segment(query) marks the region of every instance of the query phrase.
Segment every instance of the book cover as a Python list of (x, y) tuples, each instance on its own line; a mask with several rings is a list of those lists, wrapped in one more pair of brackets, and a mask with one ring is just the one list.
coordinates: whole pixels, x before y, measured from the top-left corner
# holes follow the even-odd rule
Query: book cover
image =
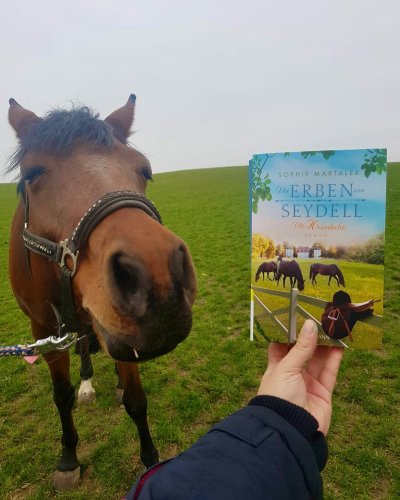
[(381, 348), (382, 342), (382, 324), (384, 277), (384, 241), (387, 155), (385, 148), (356, 150), (314, 151), (254, 155), (249, 164), (250, 184), (252, 308), (251, 336), (258, 332), (273, 341), (294, 342), (305, 317), (315, 318), (319, 326), (319, 343), (369, 349)]

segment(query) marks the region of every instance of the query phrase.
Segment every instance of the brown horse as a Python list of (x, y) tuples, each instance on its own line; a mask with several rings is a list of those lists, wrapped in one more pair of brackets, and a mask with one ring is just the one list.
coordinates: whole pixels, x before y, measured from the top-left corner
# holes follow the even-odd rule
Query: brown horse
[(292, 288), (297, 284), (300, 291), (304, 291), (304, 285), (305, 281), (302, 274), (299, 264), (295, 260), (287, 261), (278, 258), (279, 265), (278, 263), (277, 282), (278, 286), (281, 276), (283, 276), (283, 285), (285, 288), (285, 282), (287, 277), (291, 278), (290, 279), (290, 283)]
[(329, 264), (315, 263), (310, 265), (310, 272), (309, 276), (311, 280), (313, 285), (317, 284), (316, 279), (317, 274), (320, 274), (324, 276), (329, 276), (328, 283), (329, 287), (332, 277), (336, 280), (338, 287), (340, 284), (345, 288), (345, 282), (344, 277), (339, 267), (335, 264)]
[[(256, 283), (258, 281), (261, 273), (262, 273), (262, 278), (264, 282), (264, 275), (266, 272), (268, 280), (274, 281), (276, 278), (277, 270), (277, 266), (275, 262), (271, 261), (272, 262), (263, 262), (258, 268), (256, 272), (255, 279)], [(272, 272), (274, 277), (274, 279), (270, 278), (269, 275), (270, 272)]]
[[(148, 160), (127, 142), (134, 116), (135, 96), (131, 95), (125, 105), (101, 120), (86, 107), (53, 111), (41, 118), (20, 106), (14, 99), (10, 99), (9, 120), (19, 139), (19, 146), (11, 161), (9, 171), (20, 168), (19, 194), (20, 200), (12, 224), (10, 244), (10, 275), (13, 291), (22, 310), (29, 317), (35, 339), (45, 338), (64, 330), (77, 332), (83, 337), (81, 351), (88, 357), (88, 338), (93, 331), (103, 348), (115, 361), (125, 409), (137, 426), (140, 438), (141, 458), (146, 467), (158, 462), (158, 455), (148, 429), (146, 397), (141, 387), (137, 363), (169, 352), (189, 334), (192, 322), (191, 308), (196, 294), (196, 278), (190, 254), (184, 242), (163, 226), (156, 208), (144, 195), (151, 170)], [(62, 428), (62, 452), (55, 476), (55, 486), (59, 489), (73, 487), (79, 479), (79, 464), (76, 453), (78, 438), (72, 415), (75, 396), (70, 380), (69, 353), (65, 351), (43, 354), (50, 370), (54, 389), (54, 400), (59, 412)]]

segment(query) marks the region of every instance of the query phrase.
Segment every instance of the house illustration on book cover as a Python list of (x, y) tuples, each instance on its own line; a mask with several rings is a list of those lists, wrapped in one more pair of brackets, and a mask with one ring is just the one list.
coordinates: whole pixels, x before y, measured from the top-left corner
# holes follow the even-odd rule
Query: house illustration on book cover
[(381, 347), (382, 333), (384, 240), (386, 200), (386, 177), (387, 157), (385, 149), (366, 149), (360, 150), (312, 151), (294, 153), (256, 154), (249, 162), (252, 247), (251, 266), (255, 323), (251, 322), (251, 335), (254, 328), (272, 340), (294, 342), (302, 322), (300, 316), (316, 318), (320, 331), (319, 340), (321, 344), (331, 344), (371, 349)]

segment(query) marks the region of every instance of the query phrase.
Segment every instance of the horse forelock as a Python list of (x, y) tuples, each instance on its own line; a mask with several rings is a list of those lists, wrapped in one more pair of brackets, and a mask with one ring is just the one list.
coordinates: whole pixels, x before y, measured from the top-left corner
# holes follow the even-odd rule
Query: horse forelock
[(90, 145), (95, 148), (99, 148), (112, 149), (115, 138), (126, 144), (126, 139), (118, 135), (111, 125), (98, 118), (99, 115), (86, 106), (82, 107), (73, 107), (69, 110), (61, 109), (55, 109), (46, 114), (45, 117), (33, 123), (26, 132), (11, 157), (6, 172), (8, 173), (14, 171), (21, 163), (26, 154), (33, 152), (42, 152), (51, 154), (57, 156), (64, 156), (69, 154), (74, 146), (78, 141)]

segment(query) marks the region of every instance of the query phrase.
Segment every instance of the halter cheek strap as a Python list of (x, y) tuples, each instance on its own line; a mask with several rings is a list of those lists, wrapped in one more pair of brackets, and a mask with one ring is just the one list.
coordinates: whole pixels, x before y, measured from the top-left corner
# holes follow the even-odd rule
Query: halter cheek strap
[[(93, 204), (83, 216), (72, 233), (71, 237), (56, 243), (43, 237), (36, 235), (28, 230), (29, 220), (29, 202), (27, 190), (25, 190), (26, 195), (25, 202), (25, 222), (22, 236), (26, 250), (28, 268), (30, 273), (29, 250), (38, 254), (59, 265), (61, 269), (61, 281), (60, 300), (61, 304), (60, 317), (57, 318), (61, 329), (65, 328), (69, 331), (82, 332), (87, 328), (78, 318), (75, 307), (72, 286), (72, 278), (77, 270), (79, 250), (85, 245), (92, 231), (103, 219), (116, 210), (129, 207), (141, 209), (156, 221), (162, 224), (161, 216), (153, 203), (142, 194), (131, 191), (117, 191), (108, 193)], [(73, 262), (71, 271), (66, 264), (67, 256)]]

